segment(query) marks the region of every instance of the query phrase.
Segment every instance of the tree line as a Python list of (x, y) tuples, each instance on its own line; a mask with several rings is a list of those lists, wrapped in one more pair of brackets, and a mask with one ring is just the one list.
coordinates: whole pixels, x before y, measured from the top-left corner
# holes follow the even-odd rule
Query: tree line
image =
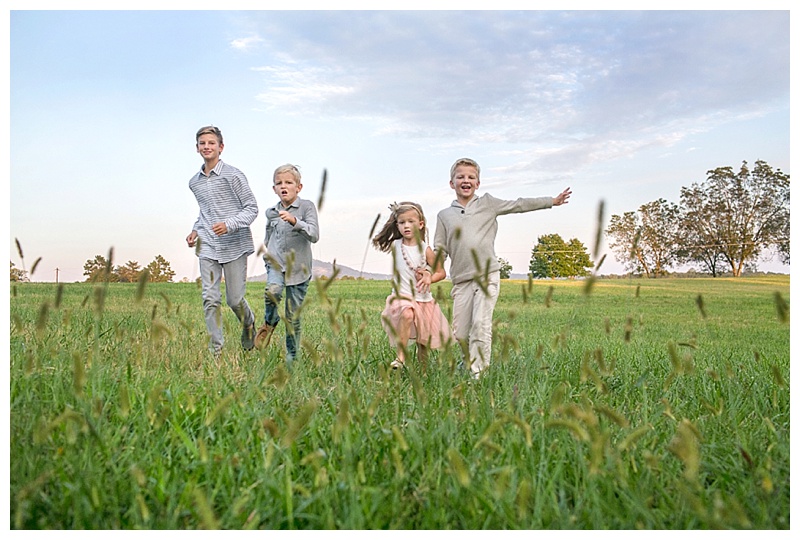
[[(638, 210), (612, 216), (605, 232), (615, 257), (629, 272), (651, 277), (665, 276), (678, 265), (697, 264), (703, 272), (715, 277), (726, 272), (739, 277), (746, 268), (753, 267), (761, 256), (772, 249), (786, 265), (790, 263), (790, 177), (759, 159), (752, 169), (744, 161), (737, 172), (733, 167), (721, 167), (708, 171), (706, 181), (681, 188), (679, 204), (672, 203), (663, 198), (641, 205)], [(548, 234), (539, 237), (531, 255), (529, 271), (533, 278), (585, 277), (594, 266), (583, 243), (576, 238), (566, 241), (559, 234)], [(510, 277), (511, 267), (501, 258), (501, 277)]]
[[(108, 258), (98, 255), (86, 261), (84, 265), (85, 282), (137, 282), (145, 277), (150, 282), (172, 282), (175, 275), (169, 262), (163, 256), (159, 255), (144, 268), (136, 261), (128, 261), (126, 264), (114, 267), (111, 262), (112, 258), (112, 252)], [(10, 260), (10, 282), (26, 282), (30, 279), (27, 271), (19, 268)]]
[(679, 204), (672, 203), (662, 198), (642, 205), (638, 210), (612, 216), (606, 232), (609, 238), (609, 244), (618, 262), (622, 263), (628, 271), (651, 277), (666, 275), (669, 269), (679, 265), (695, 263), (704, 271), (715, 277), (727, 271), (738, 277), (748, 265), (754, 265), (762, 254), (773, 249), (785, 264), (790, 263), (790, 177), (759, 159), (752, 169), (744, 161), (737, 172), (731, 167), (721, 167), (708, 171), (706, 181), (681, 188)]
[(137, 261), (129, 261), (123, 265), (113, 266), (111, 253), (108, 258), (98, 255), (84, 263), (84, 274), (87, 282), (137, 282), (145, 276), (149, 282), (172, 282), (175, 275), (169, 262), (163, 256), (159, 255), (143, 269)]

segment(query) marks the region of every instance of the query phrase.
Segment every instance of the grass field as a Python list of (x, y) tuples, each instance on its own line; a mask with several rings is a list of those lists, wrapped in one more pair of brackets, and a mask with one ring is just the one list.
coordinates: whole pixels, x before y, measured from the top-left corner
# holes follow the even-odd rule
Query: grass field
[[(588, 290), (584, 281), (503, 282), (496, 311), (493, 364), (481, 381), (472, 381), (458, 365), (456, 349), (434, 354), (424, 372), (411, 358), (404, 373), (386, 369), (394, 355), (378, 322), (389, 282), (334, 280), (312, 284), (304, 313), (303, 354), (287, 372), (282, 357), (282, 324), (268, 351), (244, 353), (235, 319), (227, 308), (223, 314), (228, 340), (219, 362), (209, 356), (199, 289), (193, 284), (153, 284), (140, 291), (135, 284), (11, 284), (10, 302), (10, 520), (14, 529), (386, 529), (789, 529), (790, 520), (789, 276), (729, 279), (599, 280)], [(250, 283), (247, 297), (259, 317), (263, 316), (263, 284)], [(449, 285), (437, 290), (444, 310), (450, 311)]]

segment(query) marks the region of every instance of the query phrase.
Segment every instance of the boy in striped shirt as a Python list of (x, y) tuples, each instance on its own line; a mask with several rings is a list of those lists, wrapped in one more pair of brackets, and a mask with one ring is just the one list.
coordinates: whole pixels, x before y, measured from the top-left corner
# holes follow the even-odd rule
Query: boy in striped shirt
[(221, 278), (225, 279), (226, 302), (242, 324), (241, 345), (246, 351), (254, 347), (255, 321), (254, 314), (245, 298), (247, 266), (247, 257), (255, 251), (250, 226), (258, 215), (257, 203), (245, 176), (240, 170), (221, 161), (220, 156), (224, 147), (221, 131), (215, 126), (207, 126), (199, 129), (196, 135), (196, 147), (204, 162), (203, 167), (190, 179), (189, 186), (197, 200), (200, 212), (191, 232), (186, 239), (188, 246), (196, 248), (201, 276), (203, 305), (207, 329), (210, 336), (209, 349), (218, 357), (221, 352), (224, 341), (221, 316)]

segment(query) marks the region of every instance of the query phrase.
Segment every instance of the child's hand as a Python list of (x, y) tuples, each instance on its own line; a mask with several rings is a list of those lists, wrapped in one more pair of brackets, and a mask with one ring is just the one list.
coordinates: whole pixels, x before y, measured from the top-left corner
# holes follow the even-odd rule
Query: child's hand
[(228, 231), (226, 224), (223, 222), (219, 222), (212, 225), (212, 231), (218, 236), (225, 235)]
[(568, 203), (568, 200), (572, 193), (570, 188), (568, 186), (564, 191), (554, 198), (553, 202), (553, 206), (559, 206), (563, 204)]
[(198, 236), (197, 232), (193, 230), (187, 237), (186, 239), (187, 243), (190, 248), (195, 246)]
[(431, 282), (431, 273), (426, 269), (418, 269), (415, 271), (416, 285), (417, 292), (422, 294), (426, 294), (430, 292)]
[(279, 217), (284, 221), (294, 226), (297, 222), (297, 218), (294, 216), (289, 212), (284, 210), (279, 212)]

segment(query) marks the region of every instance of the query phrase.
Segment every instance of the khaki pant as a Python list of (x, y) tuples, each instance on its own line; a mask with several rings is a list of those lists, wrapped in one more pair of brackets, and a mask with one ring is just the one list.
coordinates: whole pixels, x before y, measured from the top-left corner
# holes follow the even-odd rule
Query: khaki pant
[(480, 373), (490, 365), (491, 359), (492, 331), (492, 319), (499, 292), (500, 276), (499, 271), (488, 274), (488, 283), (486, 292), (473, 280), (454, 284), (450, 294), (453, 300), (452, 326), (454, 336), (460, 343), (468, 343), (470, 368), (473, 374)]

